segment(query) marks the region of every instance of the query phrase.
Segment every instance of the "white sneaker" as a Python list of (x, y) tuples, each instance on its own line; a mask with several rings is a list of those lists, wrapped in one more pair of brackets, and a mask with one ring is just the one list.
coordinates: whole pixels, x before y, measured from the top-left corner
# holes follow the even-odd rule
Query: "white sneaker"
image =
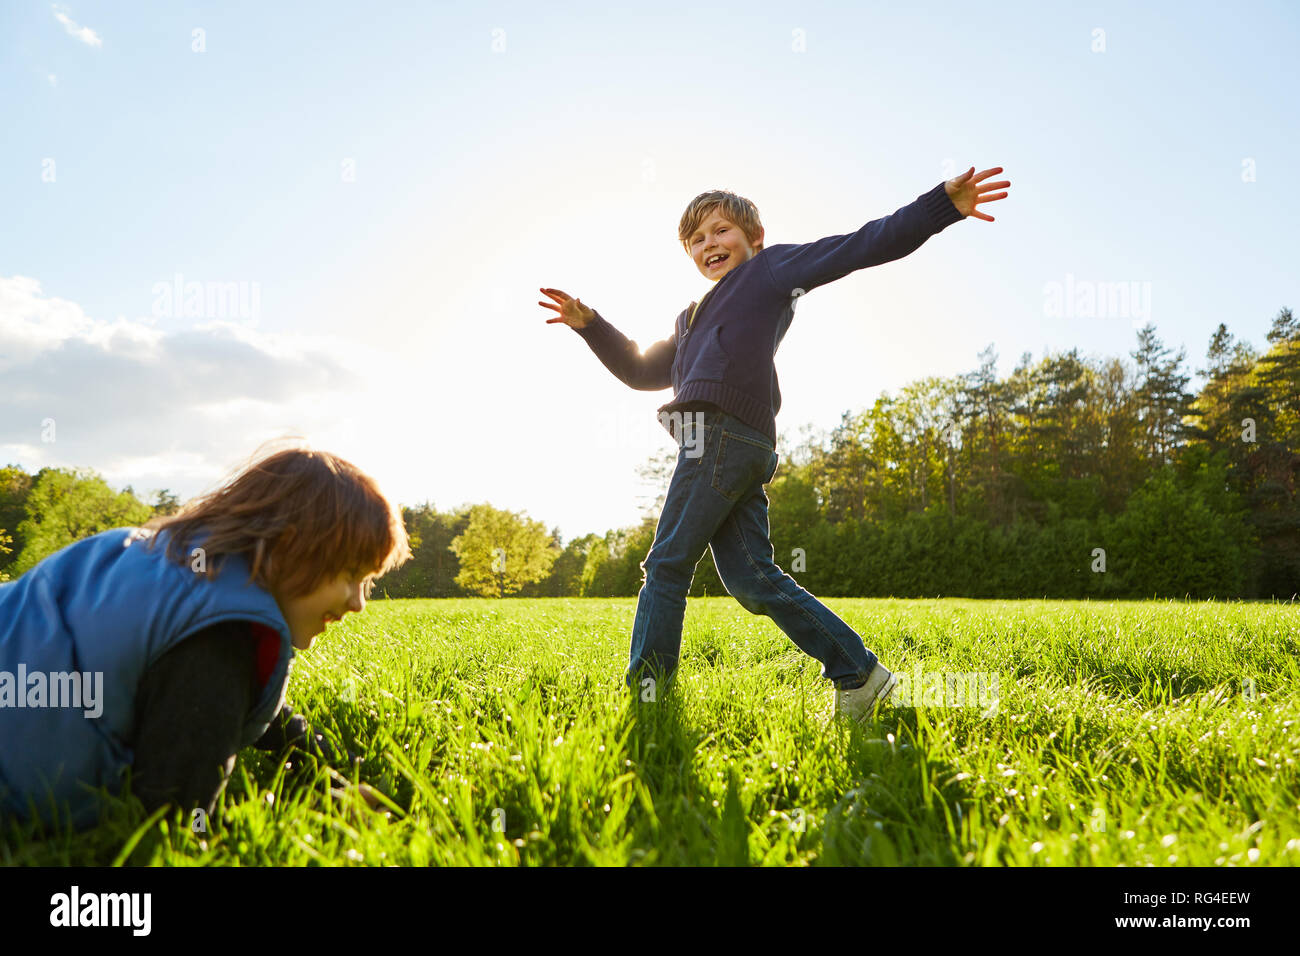
[(844, 716), (856, 720), (861, 720), (871, 715), (877, 707), (887, 705), (890, 697), (898, 684), (898, 677), (878, 662), (863, 686), (847, 690), (835, 688), (833, 717)]

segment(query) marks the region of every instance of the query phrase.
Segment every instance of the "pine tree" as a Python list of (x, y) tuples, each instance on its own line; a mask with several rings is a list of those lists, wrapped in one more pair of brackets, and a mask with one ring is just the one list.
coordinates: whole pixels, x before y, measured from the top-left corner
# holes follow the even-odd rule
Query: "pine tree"
[[(1014, 505), (1008, 500), (1003, 464), (1004, 447), (1009, 423), (1010, 402), (1007, 384), (998, 380), (996, 370), (997, 354), (991, 342), (979, 355), (980, 367), (965, 376), (965, 401), (971, 409), (977, 434), (982, 431), (986, 449), (987, 469), (979, 484), (983, 487), (985, 504), (991, 521), (995, 524), (1006, 523)], [(973, 448), (972, 455), (979, 453)]]
[(1295, 318), (1289, 308), (1284, 307), (1274, 319), (1271, 328), (1266, 337), (1270, 344), (1275, 345), (1285, 342), (1295, 342), (1300, 339), (1300, 321)]
[(1186, 436), (1183, 419), (1188, 414), (1193, 396), (1185, 390), (1191, 378), (1180, 370), (1186, 358), (1185, 349), (1180, 349), (1176, 355), (1157, 337), (1154, 324), (1148, 323), (1138, 332), (1138, 348), (1130, 354), (1137, 364), (1138, 378), (1139, 420), (1142, 426), (1148, 460), (1157, 468), (1172, 461), (1173, 452)]

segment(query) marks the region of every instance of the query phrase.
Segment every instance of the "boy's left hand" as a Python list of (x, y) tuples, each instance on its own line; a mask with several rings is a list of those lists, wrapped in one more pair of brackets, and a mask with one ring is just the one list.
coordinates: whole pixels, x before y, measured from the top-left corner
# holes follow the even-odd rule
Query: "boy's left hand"
[(1008, 194), (1004, 192), (994, 195), (983, 195), (993, 190), (1011, 186), (1009, 181), (1004, 181), (980, 185), (983, 180), (1003, 171), (1002, 167), (991, 168), (976, 175), (973, 165), (967, 172), (945, 182), (945, 189), (953, 204), (962, 215), (967, 217), (971, 216), (991, 222), (995, 221), (993, 217), (984, 214), (976, 210), (975, 205), (1005, 198)]

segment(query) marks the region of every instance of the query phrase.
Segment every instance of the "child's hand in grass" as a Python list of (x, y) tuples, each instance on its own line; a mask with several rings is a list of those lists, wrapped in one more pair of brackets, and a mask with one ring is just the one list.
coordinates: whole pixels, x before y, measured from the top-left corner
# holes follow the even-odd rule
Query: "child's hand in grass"
[(1007, 197), (1006, 191), (996, 195), (983, 195), (991, 190), (1009, 187), (1010, 181), (1004, 181), (981, 185), (982, 180), (1003, 171), (1002, 167), (991, 168), (976, 175), (973, 165), (967, 172), (945, 182), (945, 189), (953, 204), (963, 216), (971, 216), (991, 222), (996, 221), (992, 217), (975, 210), (977, 204), (998, 200)]
[(572, 297), (562, 291), (543, 287), (540, 291), (561, 304), (557, 306), (540, 300), (538, 304), (561, 313), (558, 317), (547, 319), (547, 324), (562, 322), (575, 329), (581, 329), (591, 322), (595, 316), (595, 311), (582, 304), (580, 300)]
[(332, 769), (329, 771), (331, 792), (336, 799), (342, 799), (350, 792), (355, 792), (363, 799), (369, 809), (382, 811), (390, 809), (390, 802), (383, 794), (363, 782), (354, 783)]

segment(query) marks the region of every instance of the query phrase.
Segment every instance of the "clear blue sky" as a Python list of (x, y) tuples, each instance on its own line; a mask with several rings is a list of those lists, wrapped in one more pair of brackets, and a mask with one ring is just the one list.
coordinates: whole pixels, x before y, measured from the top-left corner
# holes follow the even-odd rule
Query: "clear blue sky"
[[(932, 4), (831, 3), (471, 4), (10, 2), (0, 6), (0, 211), (0, 463), (94, 467), (114, 484), (198, 494), (266, 439), (292, 431), (357, 462), (403, 503), (492, 501), (575, 535), (635, 522), (642, 503), (635, 466), (670, 447), (652, 414), (670, 393), (634, 393), (612, 377), (571, 329), (545, 324), (537, 287), (553, 285), (581, 297), (642, 346), (670, 335), (672, 318), (708, 288), (675, 239), (681, 210), (699, 191), (727, 187), (757, 202), (771, 245), (851, 232), (970, 166), (1004, 166), (1011, 197), (986, 208), (997, 222), (958, 222), (905, 260), (853, 274), (808, 296), (776, 360), (785, 400), (777, 425), (791, 439), (914, 379), (969, 371), (991, 341), (1006, 373), (1022, 353), (1078, 347), (1093, 355), (1125, 355), (1144, 316), (1052, 315), (1045, 290), (1053, 283), (1138, 283), (1161, 335), (1198, 365), (1218, 322), (1259, 346), (1280, 307), (1300, 308), (1298, 10), (1294, 3)], [(241, 283), (248, 306), (240, 315), (167, 306), (160, 288), (179, 277), (202, 288)]]

